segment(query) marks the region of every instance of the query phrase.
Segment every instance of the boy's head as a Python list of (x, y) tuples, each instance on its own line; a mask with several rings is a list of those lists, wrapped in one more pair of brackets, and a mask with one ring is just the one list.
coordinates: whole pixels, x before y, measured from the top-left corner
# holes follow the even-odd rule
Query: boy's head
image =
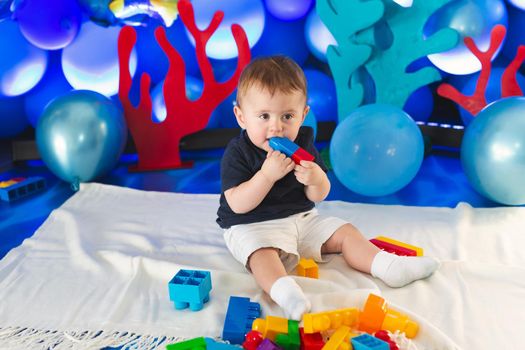
[(240, 126), (246, 130), (251, 141), (259, 148), (269, 151), (268, 139), (274, 136), (286, 137), (293, 141), (296, 137), (309, 108), (306, 104), (307, 84), (303, 71), (294, 61), (284, 56), (272, 56), (274, 57), (256, 58), (243, 70), (239, 80), (237, 96), (237, 104), (234, 108), (235, 115)]

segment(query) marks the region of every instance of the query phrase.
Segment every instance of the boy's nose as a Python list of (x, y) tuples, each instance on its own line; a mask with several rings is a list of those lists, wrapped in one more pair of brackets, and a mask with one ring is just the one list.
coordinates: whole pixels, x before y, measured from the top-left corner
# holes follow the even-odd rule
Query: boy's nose
[(270, 121), (270, 130), (274, 132), (278, 132), (282, 131), (283, 127), (282, 123), (279, 118), (275, 118)]

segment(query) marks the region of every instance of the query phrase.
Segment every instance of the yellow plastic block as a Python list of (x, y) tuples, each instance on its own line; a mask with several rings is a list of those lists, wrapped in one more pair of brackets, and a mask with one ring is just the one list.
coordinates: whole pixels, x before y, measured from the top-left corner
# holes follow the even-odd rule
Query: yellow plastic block
[(353, 347), (350, 341), (350, 339), (358, 335), (351, 332), (350, 327), (344, 326), (340, 326), (331, 336), (327, 343), (323, 346), (322, 350), (352, 350)]
[(310, 313), (303, 315), (304, 333), (307, 334), (315, 333), (325, 331), (331, 329), (336, 329), (342, 326), (354, 327), (357, 323), (359, 315), (359, 310), (356, 308), (348, 308), (344, 309), (340, 309), (327, 312), (314, 313)]
[(407, 338), (414, 338), (417, 334), (419, 327), (417, 323), (409, 319), (407, 315), (402, 314), (399, 312), (388, 308), (384, 319), (382, 324), (381, 329), (393, 332), (397, 331), (404, 332)]
[(273, 341), (275, 341), (277, 334), (288, 334), (288, 319), (280, 317), (272, 316), (267, 316), (266, 320), (261, 318), (257, 318), (252, 325), (252, 330), (258, 331), (262, 334), (263, 338), (267, 338)]
[(415, 246), (399, 241), (383, 236), (379, 236), (375, 238), (375, 239), (379, 240), (400, 246), (409, 249), (416, 251), (416, 256), (423, 256), (423, 248), (422, 248)]
[(369, 294), (369, 295), (362, 311), (359, 316), (359, 321), (358, 330), (363, 331), (369, 333), (374, 333), (379, 330), (380, 330), (386, 313), (386, 301), (381, 297), (374, 294)]
[(316, 263), (313, 259), (309, 259), (301, 258), (297, 266), (297, 272), (298, 276), (308, 277), (317, 279), (319, 275), (318, 265)]
[(15, 184), (19, 182), (12, 180), (6, 180), (8, 181), (4, 181), (0, 182), (0, 188), (5, 188), (10, 187), (10, 186)]

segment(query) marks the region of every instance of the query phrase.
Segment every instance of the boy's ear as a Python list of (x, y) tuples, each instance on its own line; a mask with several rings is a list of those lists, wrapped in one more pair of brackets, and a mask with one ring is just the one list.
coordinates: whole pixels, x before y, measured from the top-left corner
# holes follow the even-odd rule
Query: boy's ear
[(310, 110), (310, 106), (308, 105), (306, 105), (304, 109), (302, 118), (302, 122), (304, 122), (305, 119), (307, 114), (308, 114)]
[(233, 112), (234, 112), (237, 122), (242, 129), (245, 129), (245, 119), (241, 110), (236, 104), (233, 108)]

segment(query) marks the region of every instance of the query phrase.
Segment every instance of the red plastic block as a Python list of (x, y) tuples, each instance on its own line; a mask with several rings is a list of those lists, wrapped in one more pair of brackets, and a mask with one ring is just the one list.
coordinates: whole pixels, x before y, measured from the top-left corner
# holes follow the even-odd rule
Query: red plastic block
[(377, 246), (379, 248), (387, 252), (402, 256), (417, 256), (417, 252), (414, 250), (403, 247), (387, 242), (380, 240), (373, 238), (375, 239), (370, 239), (370, 242)]
[(322, 349), (325, 344), (322, 337), (321, 333), (317, 333), (305, 334), (303, 329), (302, 326), (299, 330), (300, 334), (301, 342), (300, 350), (322, 350)]

